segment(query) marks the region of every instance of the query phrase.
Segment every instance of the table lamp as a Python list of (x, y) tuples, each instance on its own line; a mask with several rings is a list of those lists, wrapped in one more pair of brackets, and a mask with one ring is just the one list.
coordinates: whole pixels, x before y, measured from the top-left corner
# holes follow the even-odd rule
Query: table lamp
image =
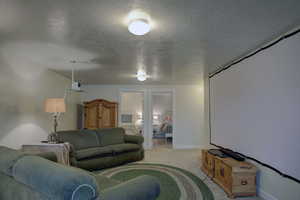
[(54, 134), (49, 134), (48, 141), (51, 142), (57, 142), (55, 137), (56, 137), (57, 128), (58, 124), (58, 117), (60, 113), (62, 113), (66, 112), (66, 108), (64, 99), (62, 98), (48, 98), (45, 102), (45, 112), (54, 114), (53, 115), (54, 121)]

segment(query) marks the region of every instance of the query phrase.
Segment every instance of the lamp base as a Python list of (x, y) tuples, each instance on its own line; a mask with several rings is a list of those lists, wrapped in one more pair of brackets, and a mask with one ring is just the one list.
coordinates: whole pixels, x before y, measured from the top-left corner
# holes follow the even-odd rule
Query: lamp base
[(48, 143), (53, 143), (54, 144), (59, 143), (58, 138), (58, 134), (54, 132), (55, 133), (50, 133), (48, 136)]

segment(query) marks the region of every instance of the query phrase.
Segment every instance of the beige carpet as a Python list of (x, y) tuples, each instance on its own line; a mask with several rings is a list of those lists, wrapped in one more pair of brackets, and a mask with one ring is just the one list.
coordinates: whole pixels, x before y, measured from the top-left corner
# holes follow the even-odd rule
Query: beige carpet
[[(151, 150), (147, 150), (145, 154), (145, 160), (141, 162), (158, 163), (170, 165), (171, 165), (185, 169), (193, 173), (202, 179), (205, 179), (204, 183), (205, 182), (213, 192), (214, 194), (215, 200), (230, 200), (226, 195), (224, 191), (217, 185), (210, 180), (210, 179), (206, 177), (200, 169), (201, 150), (197, 149), (187, 150), (175, 150), (168, 148), (162, 147), (158, 147)], [(251, 197), (247, 198), (238, 198), (235, 200), (262, 200), (261, 198), (255, 197)]]

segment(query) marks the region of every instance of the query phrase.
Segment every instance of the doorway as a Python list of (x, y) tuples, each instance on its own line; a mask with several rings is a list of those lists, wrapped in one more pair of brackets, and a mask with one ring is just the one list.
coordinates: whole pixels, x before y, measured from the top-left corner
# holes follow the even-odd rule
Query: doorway
[(126, 134), (131, 135), (142, 135), (144, 138), (144, 143), (143, 145), (145, 149), (158, 148), (173, 148), (173, 145), (175, 137), (174, 119), (173, 116), (175, 111), (174, 108), (174, 94), (175, 94), (173, 89), (149, 89), (151, 88), (143, 89), (119, 89), (119, 126), (125, 129)]
[(145, 93), (142, 91), (138, 91), (122, 90), (124, 91), (120, 91), (120, 98), (119, 119), (119, 126), (124, 128), (127, 135), (141, 135), (145, 137), (145, 129), (144, 122), (145, 116), (144, 107)]
[(152, 122), (151, 127), (152, 125), (152, 147), (155, 148), (172, 148), (173, 146), (173, 97), (172, 92), (166, 91), (152, 91), (150, 95), (151, 97), (151, 104)]

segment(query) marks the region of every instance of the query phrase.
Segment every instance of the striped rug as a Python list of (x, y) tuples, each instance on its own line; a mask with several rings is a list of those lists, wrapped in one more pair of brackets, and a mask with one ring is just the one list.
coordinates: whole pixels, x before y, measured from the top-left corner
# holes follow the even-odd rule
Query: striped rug
[(211, 191), (207, 186), (201, 179), (189, 172), (183, 169), (178, 168), (171, 166), (159, 164), (139, 163), (137, 164), (130, 164), (102, 171), (100, 174), (123, 182), (142, 175), (150, 175), (156, 177), (160, 181), (161, 189), (161, 194), (157, 200), (215, 200)]

